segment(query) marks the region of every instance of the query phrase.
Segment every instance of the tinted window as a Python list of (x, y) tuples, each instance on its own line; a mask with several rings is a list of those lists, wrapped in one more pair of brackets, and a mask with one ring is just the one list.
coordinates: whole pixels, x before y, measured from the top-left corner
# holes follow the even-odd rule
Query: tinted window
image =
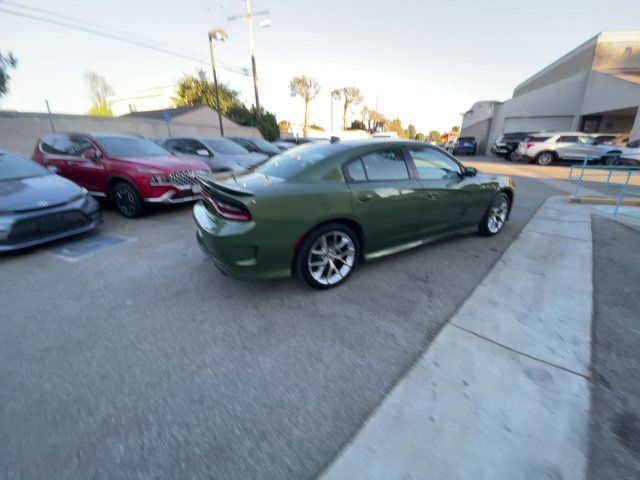
[(251, 142), (258, 147), (261, 151), (269, 153), (279, 153), (279, 150), (271, 144), (265, 140), (263, 139), (257, 138), (253, 138), (252, 137)]
[(640, 140), (636, 140), (631, 142), (626, 146), (629, 148), (640, 148)]
[(374, 152), (362, 156), (362, 163), (363, 163), (367, 179), (371, 181), (382, 180), (396, 180), (409, 179), (409, 173), (405, 162), (400, 152), (396, 150), (383, 150)]
[(530, 135), (527, 133), (523, 133), (518, 132), (514, 133), (510, 133), (504, 134), (504, 139), (507, 140), (522, 140), (526, 138), (526, 137)]
[(95, 148), (91, 142), (84, 137), (76, 135), (57, 134), (43, 137), (40, 144), (41, 148), (45, 153), (70, 156), (81, 156), (82, 153), (88, 149)]
[(409, 151), (413, 159), (417, 169), (419, 178), (424, 179), (441, 179), (458, 177), (461, 173), (459, 165), (443, 153), (434, 149), (422, 149), (410, 148)]
[(557, 142), (562, 143), (577, 143), (578, 141), (578, 137), (576, 136), (562, 136), (558, 138)]
[(184, 153), (193, 155), (197, 155), (197, 151), (202, 149), (206, 150), (205, 146), (201, 143), (195, 140), (187, 139), (179, 140), (178, 144), (179, 148), (179, 151)]
[(245, 148), (230, 140), (223, 138), (217, 138), (215, 139), (207, 139), (203, 140), (206, 145), (215, 153), (234, 155), (248, 154), (248, 152)]
[(178, 140), (168, 140), (162, 145), (165, 149), (170, 151), (177, 150), (178, 148)]
[(308, 143), (283, 152), (273, 157), (269, 160), (258, 167), (256, 171), (265, 175), (288, 179), (319, 162), (335, 152), (338, 147), (332, 144), (324, 143)]
[(461, 142), (472, 143), (476, 141), (474, 137), (460, 137), (458, 140), (458, 142)]
[(528, 137), (527, 136), (526, 141), (533, 142), (543, 142), (547, 141), (550, 137), (546, 136), (531, 136), (533, 137)]
[(167, 151), (153, 142), (143, 138), (133, 137), (115, 136), (111, 137), (107, 136), (101, 136), (96, 139), (100, 145), (110, 157), (133, 157), (156, 156), (164, 156), (169, 155)]
[(347, 165), (347, 172), (350, 179), (356, 181), (365, 181), (367, 180), (363, 164), (361, 159), (357, 159)]
[(13, 154), (5, 153), (0, 152), (0, 181), (12, 180), (46, 175), (51, 174), (47, 170), (34, 162)]

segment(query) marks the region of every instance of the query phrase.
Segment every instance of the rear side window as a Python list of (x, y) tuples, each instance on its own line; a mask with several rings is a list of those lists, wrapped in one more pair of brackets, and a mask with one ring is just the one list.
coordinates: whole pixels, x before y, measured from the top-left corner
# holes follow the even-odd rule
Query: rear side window
[(42, 151), (46, 153), (53, 154), (71, 156), (80, 156), (85, 150), (95, 148), (92, 143), (82, 136), (75, 135), (57, 134), (43, 137), (40, 144)]
[(373, 152), (362, 156), (361, 160), (364, 167), (364, 172), (367, 179), (371, 181), (392, 180), (400, 180), (409, 179), (409, 174), (406, 163), (400, 151), (396, 150), (380, 150), (382, 151)]
[(526, 141), (533, 142), (544, 142), (546, 141), (551, 137), (537, 136), (526, 137)]
[(577, 143), (578, 141), (578, 136), (560, 136), (557, 141), (559, 143)]
[(364, 167), (361, 159), (357, 159), (347, 165), (347, 170), (348, 176), (351, 180), (358, 181), (366, 181), (367, 179)]

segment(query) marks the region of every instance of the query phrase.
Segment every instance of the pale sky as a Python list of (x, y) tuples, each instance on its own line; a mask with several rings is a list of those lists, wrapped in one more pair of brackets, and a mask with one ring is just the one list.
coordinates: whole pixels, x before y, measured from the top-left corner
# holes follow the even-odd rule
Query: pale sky
[[(514, 86), (602, 30), (633, 30), (640, 27), (638, 0), (527, 1), (503, 0), (459, 0), (455, 2), (423, 0), (392, 1), (362, 0), (344, 1), (334, 0), (253, 0), (254, 11), (269, 9), (272, 27), (255, 30), (261, 105), (277, 114), (278, 119), (302, 123), (304, 110), (303, 100), (289, 96), (288, 83), (291, 77), (302, 74), (316, 78), (323, 88), (311, 105), (311, 122), (330, 128), (330, 90), (343, 86), (359, 86), (369, 108), (377, 108), (389, 118), (400, 118), (404, 124), (413, 123), (418, 131), (447, 130), (461, 121), (460, 115), (477, 100), (503, 100), (511, 97)], [(90, 105), (83, 73), (90, 70), (105, 76), (118, 94), (172, 84), (183, 75), (208, 66), (113, 40), (0, 12), (0, 52), (12, 51), (19, 60), (18, 69), (12, 73), (9, 95), (0, 103), (0, 108), (24, 111), (44, 111), (46, 98), (55, 113), (85, 113)], [(240, 20), (228, 23), (227, 16), (245, 11), (242, 0), (38, 0), (0, 0), (0, 8), (17, 10), (18, 3), (81, 19), (90, 24), (152, 40), (155, 44), (194, 54), (208, 61), (207, 30), (225, 27), (230, 39), (216, 48), (217, 60), (228, 66), (250, 68), (247, 22)], [(251, 79), (219, 67), (220, 79), (241, 92), (243, 100), (254, 103)], [(335, 127), (339, 126), (341, 106), (335, 102)], [(353, 108), (349, 120), (359, 118), (360, 106)]]

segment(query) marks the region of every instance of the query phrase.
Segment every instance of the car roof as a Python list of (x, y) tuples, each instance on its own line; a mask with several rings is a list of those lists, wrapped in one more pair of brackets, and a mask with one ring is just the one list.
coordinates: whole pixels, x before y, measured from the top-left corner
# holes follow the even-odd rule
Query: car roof
[(102, 137), (110, 137), (133, 138), (146, 138), (141, 135), (130, 134), (117, 132), (81, 131), (58, 131), (56, 132), (52, 132), (42, 135), (42, 137), (53, 135), (83, 135), (92, 137), (98, 139)]

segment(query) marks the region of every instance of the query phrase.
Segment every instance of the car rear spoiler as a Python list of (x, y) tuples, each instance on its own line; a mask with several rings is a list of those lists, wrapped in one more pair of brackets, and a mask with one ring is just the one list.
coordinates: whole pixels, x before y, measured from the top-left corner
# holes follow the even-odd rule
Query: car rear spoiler
[[(209, 175), (198, 175), (197, 179), (205, 189), (216, 189), (228, 193), (245, 196), (252, 196), (255, 194), (249, 190), (242, 187), (237, 184), (231, 184), (227, 182), (229, 177), (225, 177), (225, 180), (217, 179), (215, 175), (207, 174)], [(231, 175), (235, 182), (235, 178), (232, 173)]]

